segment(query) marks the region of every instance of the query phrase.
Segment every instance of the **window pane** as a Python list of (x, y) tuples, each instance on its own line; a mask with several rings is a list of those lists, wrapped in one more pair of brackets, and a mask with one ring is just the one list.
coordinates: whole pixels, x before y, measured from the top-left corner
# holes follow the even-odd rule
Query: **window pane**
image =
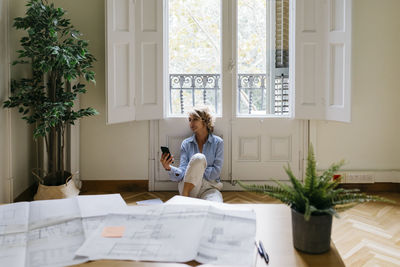
[(289, 112), (289, 75), (289, 0), (237, 0), (237, 34), (238, 48), (237, 52), (238, 84), (238, 114), (245, 115), (264, 115), (268, 114), (281, 115), (287, 115)]
[(193, 105), (208, 105), (211, 110), (219, 114), (221, 113), (221, 81), (220, 77), (221, 63), (221, 2), (217, 0), (169, 0), (169, 29), (168, 33), (169, 51), (170, 98), (170, 111), (171, 115), (185, 114)]
[(266, 10), (266, 0), (238, 0), (238, 13), (237, 17), (238, 23), (238, 73), (243, 74), (266, 74), (266, 19), (267, 15)]
[(266, 109), (268, 101), (266, 89), (267, 87), (266, 81), (267, 67), (267, 26), (266, 22), (267, 16), (267, 11), (266, 0), (238, 0), (238, 13), (237, 18), (238, 30), (237, 34), (238, 42), (238, 91), (240, 95), (239, 102), (239, 114), (266, 114)]

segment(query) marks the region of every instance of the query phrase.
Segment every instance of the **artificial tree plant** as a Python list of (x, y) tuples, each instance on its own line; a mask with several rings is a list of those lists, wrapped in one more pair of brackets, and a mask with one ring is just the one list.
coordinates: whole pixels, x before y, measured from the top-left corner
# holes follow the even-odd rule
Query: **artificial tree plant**
[(90, 107), (88, 108), (74, 109), (74, 102), (80, 94), (86, 93), (85, 84), (77, 81), (82, 78), (89, 82), (95, 82), (95, 74), (92, 69), (95, 58), (88, 50), (88, 42), (81, 39), (81, 34), (70, 22), (65, 16), (66, 12), (61, 8), (56, 8), (53, 3), (49, 4), (47, 0), (28, 0), (25, 17), (15, 17), (13, 27), (27, 31), (27, 35), (19, 39), (22, 49), (17, 51), (19, 60), (14, 61), (12, 65), (21, 64), (29, 64), (32, 70), (32, 77), (11, 81), (11, 88), (12, 96), (4, 103), (4, 107), (9, 108), (17, 107), (24, 120), (29, 124), (35, 124), (33, 135), (35, 140), (43, 137), (47, 153), (48, 162), (47, 171), (49, 175), (43, 180), (45, 184), (52, 185), (63, 184), (70, 173), (65, 170), (64, 157), (66, 130), (68, 125), (73, 125), (80, 118), (97, 114), (96, 110)]

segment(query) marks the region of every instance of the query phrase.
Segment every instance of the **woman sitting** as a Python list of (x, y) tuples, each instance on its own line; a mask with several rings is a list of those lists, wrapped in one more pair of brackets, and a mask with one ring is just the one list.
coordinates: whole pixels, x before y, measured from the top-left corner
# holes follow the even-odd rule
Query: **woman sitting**
[(194, 135), (182, 141), (180, 153), (180, 167), (175, 167), (171, 165), (174, 160), (173, 155), (165, 154), (162, 155), (160, 161), (164, 168), (169, 172), (170, 180), (179, 182), (178, 186), (179, 192), (182, 196), (186, 196), (220, 202), (224, 202), (221, 194), (222, 184), (220, 181), (220, 175), (223, 163), (224, 151), (223, 141), (220, 137), (213, 135), (214, 123), (215, 120), (207, 108), (195, 108), (188, 114), (189, 125)]

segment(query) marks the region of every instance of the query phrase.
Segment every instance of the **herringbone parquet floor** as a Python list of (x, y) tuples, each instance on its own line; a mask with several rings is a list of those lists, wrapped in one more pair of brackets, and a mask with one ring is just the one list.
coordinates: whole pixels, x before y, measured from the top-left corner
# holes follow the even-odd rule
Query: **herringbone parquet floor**
[[(346, 266), (356, 267), (361, 266), (400, 266), (400, 193), (380, 193), (379, 195), (396, 201), (396, 204), (378, 203), (369, 203), (361, 204), (341, 214), (339, 219), (334, 218), (332, 233), (332, 238)], [(224, 203), (280, 203), (279, 201), (267, 196), (249, 192), (223, 192)], [(158, 198), (165, 201), (177, 194), (177, 192), (122, 192), (121, 195), (128, 204), (135, 204), (136, 201)], [(86, 195), (92, 192), (85, 192)], [(94, 192), (98, 194), (101, 192)]]
[(342, 258), (347, 266), (400, 266), (400, 194), (390, 193), (378, 194), (396, 201), (396, 204), (376, 203), (366, 203), (355, 207), (342, 213), (340, 219), (334, 219), (332, 238)]

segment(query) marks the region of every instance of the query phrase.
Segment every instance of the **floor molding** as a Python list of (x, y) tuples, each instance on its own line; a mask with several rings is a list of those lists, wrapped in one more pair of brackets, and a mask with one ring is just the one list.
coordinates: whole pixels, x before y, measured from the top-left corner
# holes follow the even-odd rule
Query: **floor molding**
[(380, 183), (351, 183), (345, 184), (347, 183), (340, 184), (341, 189), (342, 188), (351, 189), (360, 189), (360, 191), (369, 193), (380, 192), (400, 192), (400, 183), (395, 183), (384, 182)]
[(82, 184), (81, 193), (89, 192), (110, 193), (132, 192), (143, 191), (148, 191), (148, 186), (149, 180), (82, 180)]
[[(83, 180), (82, 183), (81, 193), (110, 193), (133, 192), (144, 192), (148, 191), (148, 180)], [(356, 188), (363, 192), (369, 193), (382, 192), (400, 192), (400, 183), (371, 183), (361, 184), (355, 183), (347, 184), (343, 183), (345, 184), (340, 184), (340, 187), (348, 189), (354, 189)], [(14, 202), (27, 201), (32, 201), (37, 189), (37, 185), (38, 184), (34, 183), (14, 199)], [(177, 187), (175, 186), (167, 191), (177, 191)], [(225, 191), (242, 191), (240, 190), (229, 190), (222, 190)]]
[(33, 201), (33, 197), (37, 190), (37, 183), (34, 183), (27, 188), (27, 189), (17, 196), (14, 200), (14, 202), (31, 201)]
[[(148, 180), (84, 180), (81, 192), (109, 192), (116, 193), (125, 192), (148, 191)], [(340, 187), (351, 189), (357, 188), (361, 190), (360, 191), (369, 193), (378, 192), (400, 192), (400, 183), (394, 183), (385, 182), (381, 183), (358, 183), (340, 184)], [(165, 188), (160, 189), (155, 191), (177, 191), (177, 185), (165, 182)], [(224, 182), (224, 191), (242, 191), (241, 187), (237, 186), (230, 188), (226, 187)]]

